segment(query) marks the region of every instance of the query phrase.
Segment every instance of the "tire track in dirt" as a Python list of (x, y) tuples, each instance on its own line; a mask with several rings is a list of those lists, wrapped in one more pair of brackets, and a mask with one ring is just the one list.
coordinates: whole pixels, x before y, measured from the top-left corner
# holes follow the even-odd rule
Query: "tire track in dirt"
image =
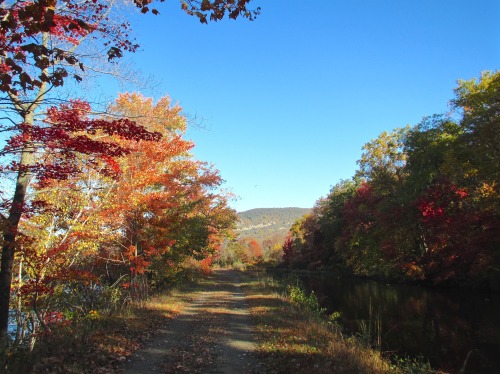
[(144, 349), (137, 352), (124, 364), (122, 373), (128, 374), (161, 373), (209, 373), (213, 374), (226, 373), (237, 373), (241, 374), (261, 372), (259, 363), (255, 355), (256, 345), (253, 333), (253, 326), (242, 286), (242, 280), (239, 272), (231, 270), (216, 270), (200, 283), (200, 290), (186, 295), (186, 306), (175, 319), (169, 322), (164, 326), (158, 326), (158, 333), (147, 345)]

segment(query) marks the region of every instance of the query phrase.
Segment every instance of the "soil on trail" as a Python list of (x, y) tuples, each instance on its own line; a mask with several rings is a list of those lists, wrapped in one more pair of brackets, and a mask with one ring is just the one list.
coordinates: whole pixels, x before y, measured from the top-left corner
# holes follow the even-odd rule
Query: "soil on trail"
[(175, 319), (162, 326), (158, 326), (158, 332), (145, 348), (135, 353), (123, 366), (122, 373), (130, 374), (157, 373), (177, 373), (181, 372), (198, 373), (248, 373), (263, 372), (255, 355), (256, 346), (253, 331), (252, 323), (242, 287), (242, 278), (239, 272), (231, 270), (216, 270), (201, 283), (197, 291), (186, 295), (186, 306)]

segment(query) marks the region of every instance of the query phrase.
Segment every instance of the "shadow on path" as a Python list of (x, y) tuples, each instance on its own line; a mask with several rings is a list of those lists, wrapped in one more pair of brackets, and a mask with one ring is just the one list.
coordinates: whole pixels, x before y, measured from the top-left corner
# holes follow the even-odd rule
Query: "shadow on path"
[(145, 348), (137, 352), (124, 364), (122, 373), (132, 374), (155, 373), (249, 373), (262, 372), (254, 353), (256, 348), (251, 319), (244, 293), (241, 287), (242, 281), (239, 272), (231, 270), (217, 270), (201, 283), (201, 289), (191, 295), (192, 299), (176, 318), (164, 326), (158, 326), (158, 334), (149, 342)]

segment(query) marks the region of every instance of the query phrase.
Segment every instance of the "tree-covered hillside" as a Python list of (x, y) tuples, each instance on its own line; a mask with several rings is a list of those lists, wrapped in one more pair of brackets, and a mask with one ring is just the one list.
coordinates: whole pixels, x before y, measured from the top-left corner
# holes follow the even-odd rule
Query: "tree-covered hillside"
[(255, 239), (261, 242), (272, 237), (276, 237), (285, 238), (291, 225), (305, 214), (310, 213), (311, 209), (307, 208), (300, 208), (293, 207), (289, 208), (258, 208), (238, 213), (239, 222), (237, 230), (241, 238), (250, 237)]

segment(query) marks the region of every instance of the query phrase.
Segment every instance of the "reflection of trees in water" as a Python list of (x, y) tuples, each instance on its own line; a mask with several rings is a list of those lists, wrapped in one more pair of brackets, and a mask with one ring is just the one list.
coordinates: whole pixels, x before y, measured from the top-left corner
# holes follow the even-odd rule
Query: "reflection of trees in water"
[[(439, 367), (451, 370), (460, 368), (471, 350), (476, 349), (490, 361), (491, 370), (483, 367), (484, 372), (494, 372), (494, 368), (500, 367), (500, 309), (500, 295), (486, 300), (483, 294), (469, 290), (439, 290), (409, 285), (390, 285), (374, 281), (331, 276), (323, 274), (301, 274), (301, 278), (304, 282), (306, 287), (314, 291), (320, 301), (329, 312), (340, 311), (343, 326), (352, 333), (358, 333), (361, 320), (367, 322), (380, 316), (382, 321), (382, 349), (400, 355), (406, 354), (413, 356), (424, 355), (434, 367)], [(370, 316), (370, 303), (372, 311)]]

